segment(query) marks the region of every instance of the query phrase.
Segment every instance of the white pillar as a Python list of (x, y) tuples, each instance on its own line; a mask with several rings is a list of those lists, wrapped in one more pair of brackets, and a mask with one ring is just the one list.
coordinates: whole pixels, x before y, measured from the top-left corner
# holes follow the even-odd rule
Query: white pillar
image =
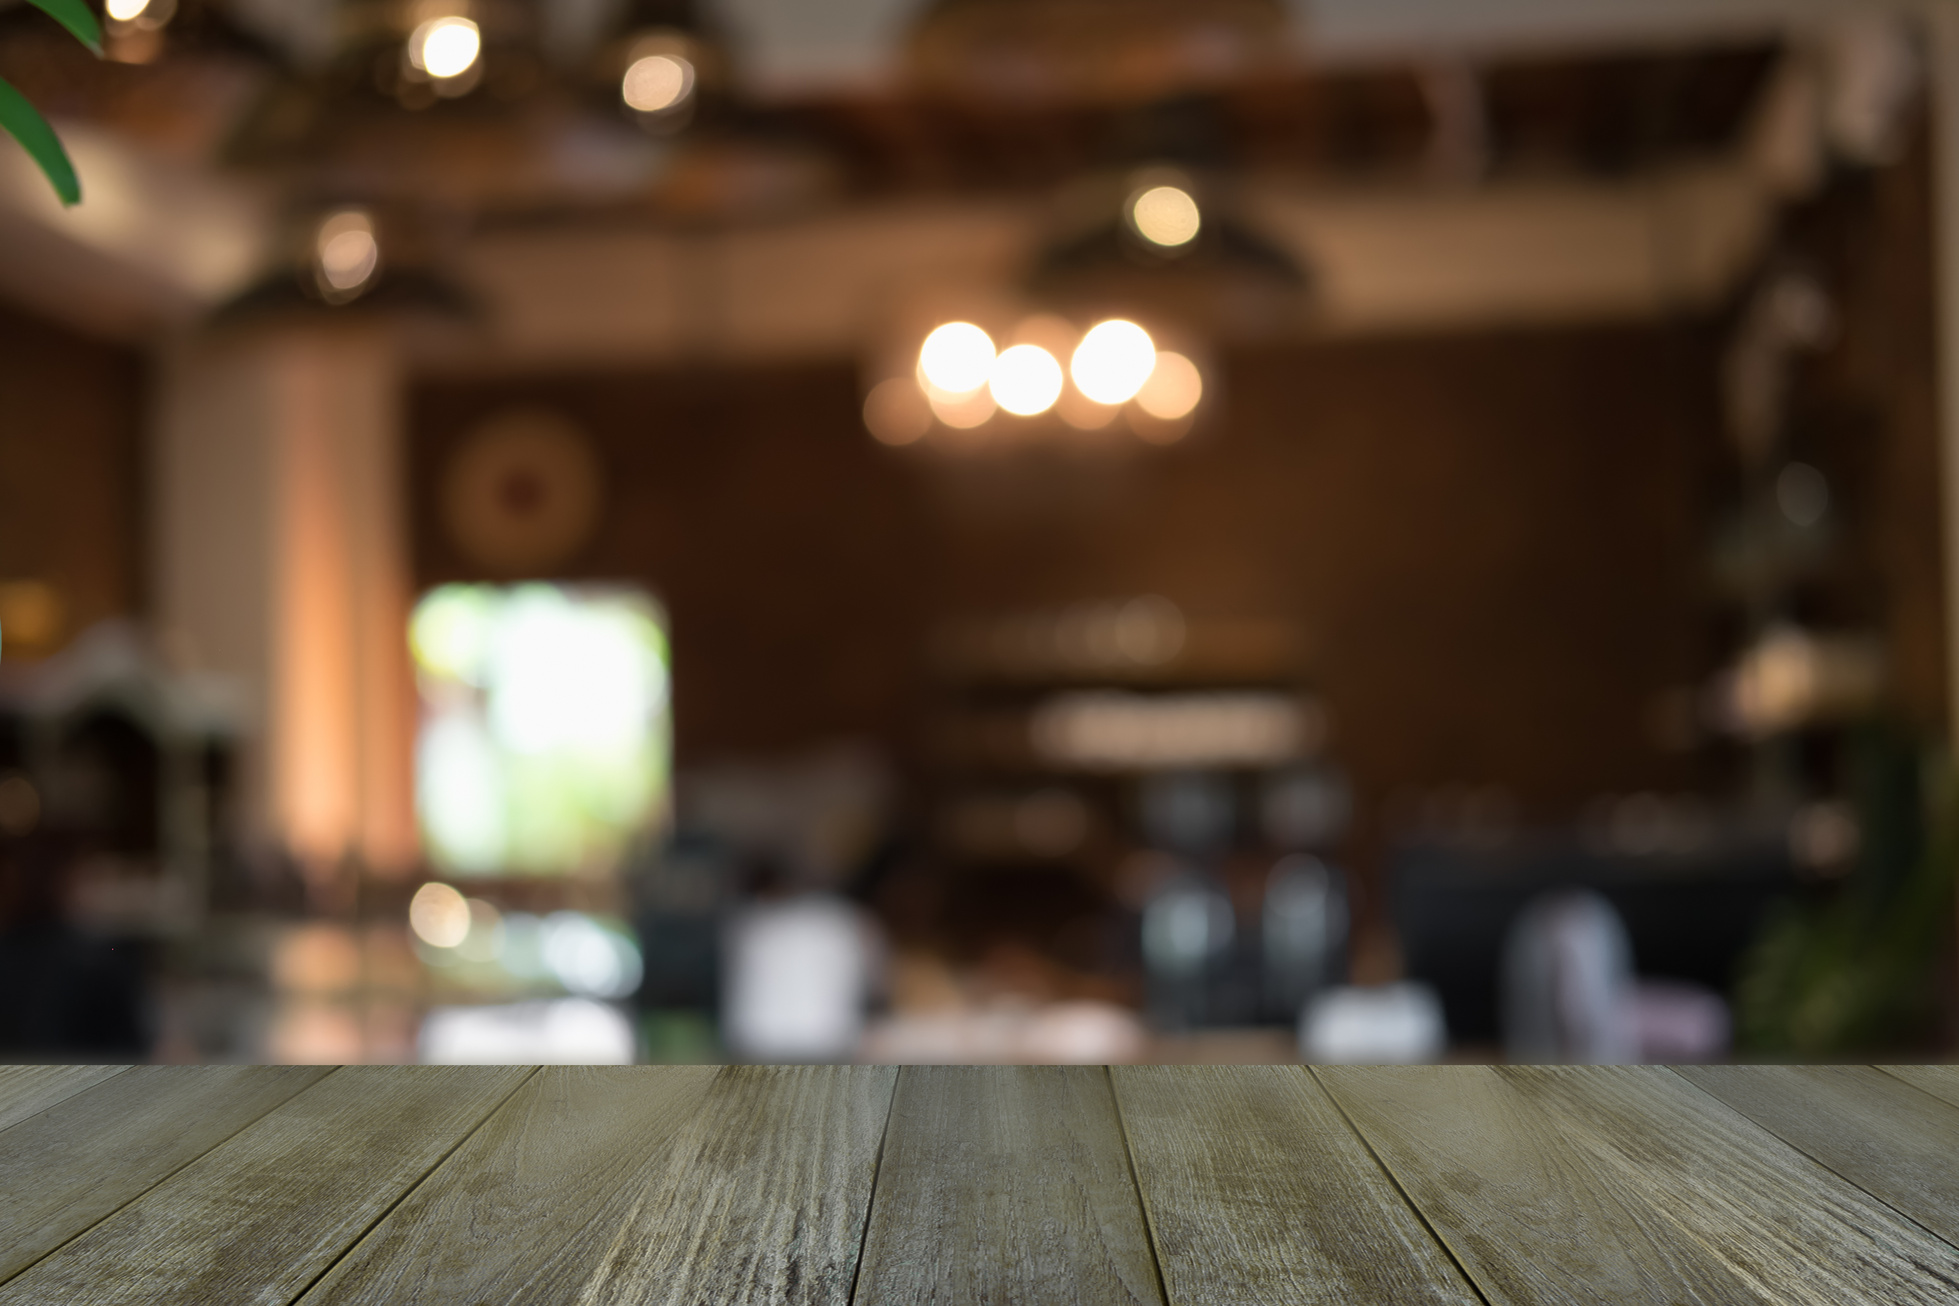
[(152, 470), (153, 590), (159, 626), (199, 668), (232, 677), (246, 700), (253, 728), (240, 776), (245, 838), (254, 845), (290, 851), (323, 883), (348, 855), (383, 873), (411, 866), (418, 855), (412, 809), (412, 683), (404, 633), (409, 600), (399, 439), (401, 376), (393, 343), (382, 330), (324, 323), (211, 333), (181, 342), (166, 354)]

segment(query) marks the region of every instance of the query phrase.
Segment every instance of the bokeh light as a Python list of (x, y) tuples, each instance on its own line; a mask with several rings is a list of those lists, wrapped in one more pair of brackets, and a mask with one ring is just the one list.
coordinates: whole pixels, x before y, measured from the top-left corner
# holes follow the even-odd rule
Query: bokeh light
[(866, 427), (879, 442), (894, 447), (915, 443), (929, 431), (934, 416), (927, 398), (910, 378), (890, 378), (875, 386), (866, 397), (863, 414)]
[(979, 326), (966, 322), (953, 322), (939, 326), (927, 336), (920, 350), (919, 371), (922, 379), (929, 387), (950, 395), (962, 395), (986, 385), (995, 360), (995, 348), (991, 337)]
[(961, 430), (969, 430), (985, 424), (997, 410), (997, 405), (989, 388), (983, 385), (965, 393), (948, 393), (935, 388), (927, 391), (930, 408), (935, 417), (946, 426)]
[(481, 50), (481, 37), (477, 24), (466, 18), (452, 15), (432, 19), (419, 25), (410, 36), (407, 51), (411, 65), (435, 79), (450, 79), (466, 73), (476, 62)]
[(586, 914), (561, 910), (545, 918), (542, 929), (542, 958), (549, 971), (566, 990), (578, 996), (613, 999), (628, 996), (639, 987), (643, 966), (637, 947), (620, 931), (608, 928)]
[(502, 916), (495, 906), (483, 900), (471, 898), (466, 900), (469, 919), (465, 936), (455, 947), (462, 960), (479, 963), (491, 963), (500, 959), (504, 945), (504, 925)]
[(691, 61), (678, 53), (656, 53), (639, 58), (630, 65), (623, 78), (621, 91), (624, 102), (635, 110), (648, 113), (664, 112), (683, 105), (692, 94), (697, 76)]
[(1798, 527), (1809, 528), (1822, 520), (1829, 508), (1830, 494), (1827, 480), (1816, 468), (1804, 463), (1796, 462), (1786, 465), (1777, 476), (1775, 490), (1778, 506), (1786, 519)]
[(1092, 431), (1104, 428), (1123, 410), (1118, 406), (1101, 404), (1089, 399), (1074, 387), (1066, 387), (1057, 405), (1057, 413), (1067, 425), (1082, 431)]
[(316, 234), (315, 251), (318, 277), (323, 291), (333, 298), (350, 298), (368, 283), (378, 268), (379, 249), (372, 218), (363, 211), (350, 209), (333, 213), (322, 222)]
[(428, 882), (418, 890), (411, 901), (409, 912), (410, 926), (418, 938), (432, 947), (453, 948), (461, 944), (468, 935), (471, 925), (471, 911), (469, 903), (459, 891), (444, 882)]
[(1189, 416), (1167, 420), (1154, 417), (1136, 407), (1123, 410), (1130, 432), (1145, 443), (1165, 448), (1182, 440), (1189, 432), (1193, 424)]
[(1203, 394), (1203, 381), (1197, 366), (1184, 355), (1169, 350), (1156, 353), (1155, 365), (1147, 380), (1136, 394), (1136, 402), (1148, 415), (1168, 421), (1184, 418), (1195, 409)]
[(452, 585), (435, 589), (418, 604), (410, 621), (410, 643), (416, 662), (431, 673), (475, 687), (483, 686), (484, 663), (495, 615), (496, 603), (493, 591), (481, 586)]
[(1131, 200), (1128, 209), (1132, 226), (1146, 240), (1161, 247), (1172, 248), (1187, 244), (1198, 234), (1201, 224), (1201, 214), (1193, 197), (1186, 191), (1174, 185), (1160, 185), (1139, 191)]
[(1063, 371), (1053, 355), (1039, 345), (1020, 344), (1003, 351), (994, 361), (989, 380), (989, 387), (993, 398), (1003, 410), (1019, 416), (1034, 416), (1054, 406), (1064, 387)]
[(110, 19), (120, 22), (130, 22), (141, 16), (149, 7), (150, 0), (106, 0), (105, 13)]
[(1098, 324), (1086, 334), (1071, 359), (1070, 373), (1078, 389), (1088, 398), (1098, 403), (1113, 405), (1123, 403), (1134, 397), (1148, 380), (1156, 362), (1156, 352), (1149, 334), (1135, 323), (1121, 319), (1111, 319)]

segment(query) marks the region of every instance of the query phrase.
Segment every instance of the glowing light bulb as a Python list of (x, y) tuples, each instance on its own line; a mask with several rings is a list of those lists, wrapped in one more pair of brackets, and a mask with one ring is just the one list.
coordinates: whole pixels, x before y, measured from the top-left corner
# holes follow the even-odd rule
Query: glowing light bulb
[(358, 210), (345, 210), (332, 215), (323, 221), (316, 235), (316, 256), (321, 287), (330, 294), (350, 295), (360, 289), (373, 275), (378, 265), (379, 250), (371, 217)]
[(935, 389), (928, 389), (926, 393), (932, 413), (946, 426), (961, 430), (970, 430), (985, 424), (997, 410), (997, 405), (988, 387), (983, 385), (962, 393), (949, 393)]
[(995, 358), (994, 344), (985, 331), (972, 323), (953, 322), (939, 326), (927, 336), (920, 350), (919, 370), (928, 387), (952, 395), (961, 395), (976, 390), (987, 383)]
[(476, 63), (481, 51), (481, 32), (474, 22), (466, 18), (451, 15), (432, 19), (419, 25), (409, 37), (408, 54), (411, 64), (431, 77), (440, 80), (454, 78), (466, 72)]
[(469, 901), (452, 886), (438, 882), (428, 882), (418, 890), (411, 901), (409, 915), (411, 928), (422, 941), (434, 947), (452, 948), (461, 944), (469, 933), (472, 921), (472, 911)]
[(659, 52), (637, 59), (627, 70), (622, 81), (622, 97), (628, 106), (640, 112), (657, 113), (678, 107), (691, 96), (696, 76), (693, 63), (680, 54)]
[(119, 22), (129, 22), (138, 18), (149, 8), (150, 0), (107, 0), (104, 11), (108, 17)]
[(1170, 351), (1156, 353), (1153, 371), (1135, 396), (1140, 407), (1151, 416), (1168, 421), (1179, 419), (1189, 414), (1197, 405), (1203, 394), (1203, 379), (1195, 364), (1185, 356)]
[(1111, 319), (1096, 325), (1084, 337), (1071, 358), (1070, 373), (1080, 393), (1099, 404), (1121, 404), (1135, 396), (1148, 379), (1156, 364), (1156, 351), (1148, 333), (1135, 323), (1120, 319)]
[(1053, 407), (1064, 387), (1064, 376), (1060, 365), (1046, 349), (1034, 344), (1019, 344), (1004, 351), (994, 360), (989, 379), (989, 390), (1000, 408), (1019, 416), (1033, 416)]
[(1078, 388), (1065, 389), (1057, 405), (1057, 412), (1064, 422), (1077, 430), (1086, 431), (1099, 430), (1108, 426), (1121, 410), (1118, 406), (1099, 404), (1082, 395)]
[(1156, 245), (1169, 248), (1185, 245), (1198, 235), (1201, 224), (1201, 214), (1193, 197), (1186, 191), (1174, 185), (1159, 185), (1140, 191), (1131, 198), (1128, 211), (1131, 223), (1140, 236)]

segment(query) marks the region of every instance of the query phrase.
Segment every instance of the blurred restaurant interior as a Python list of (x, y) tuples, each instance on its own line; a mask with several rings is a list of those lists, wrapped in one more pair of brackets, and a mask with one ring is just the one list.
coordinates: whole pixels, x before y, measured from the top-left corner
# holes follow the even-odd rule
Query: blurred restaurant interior
[(40, 1), (0, 3), (0, 77), (51, 123), (80, 182), (74, 205), (28, 149), (0, 140), (0, 1060), (387, 1062), (876, 1061), (923, 1062), (1946, 1059), (1959, 1044), (1956, 918), (1959, 544), (1959, 4), (1827, 0), (105, 0), (99, 56)]

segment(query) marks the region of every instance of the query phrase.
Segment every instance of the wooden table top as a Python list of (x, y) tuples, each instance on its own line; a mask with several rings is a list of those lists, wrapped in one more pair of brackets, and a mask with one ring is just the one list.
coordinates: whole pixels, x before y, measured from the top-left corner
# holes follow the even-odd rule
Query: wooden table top
[(0, 1303), (642, 1303), (1383, 1303), (1749, 1303), (1898, 1306), (1959, 1303), (1959, 1069), (1944, 1067), (906, 1067), (604, 1067), (0, 1067)]

